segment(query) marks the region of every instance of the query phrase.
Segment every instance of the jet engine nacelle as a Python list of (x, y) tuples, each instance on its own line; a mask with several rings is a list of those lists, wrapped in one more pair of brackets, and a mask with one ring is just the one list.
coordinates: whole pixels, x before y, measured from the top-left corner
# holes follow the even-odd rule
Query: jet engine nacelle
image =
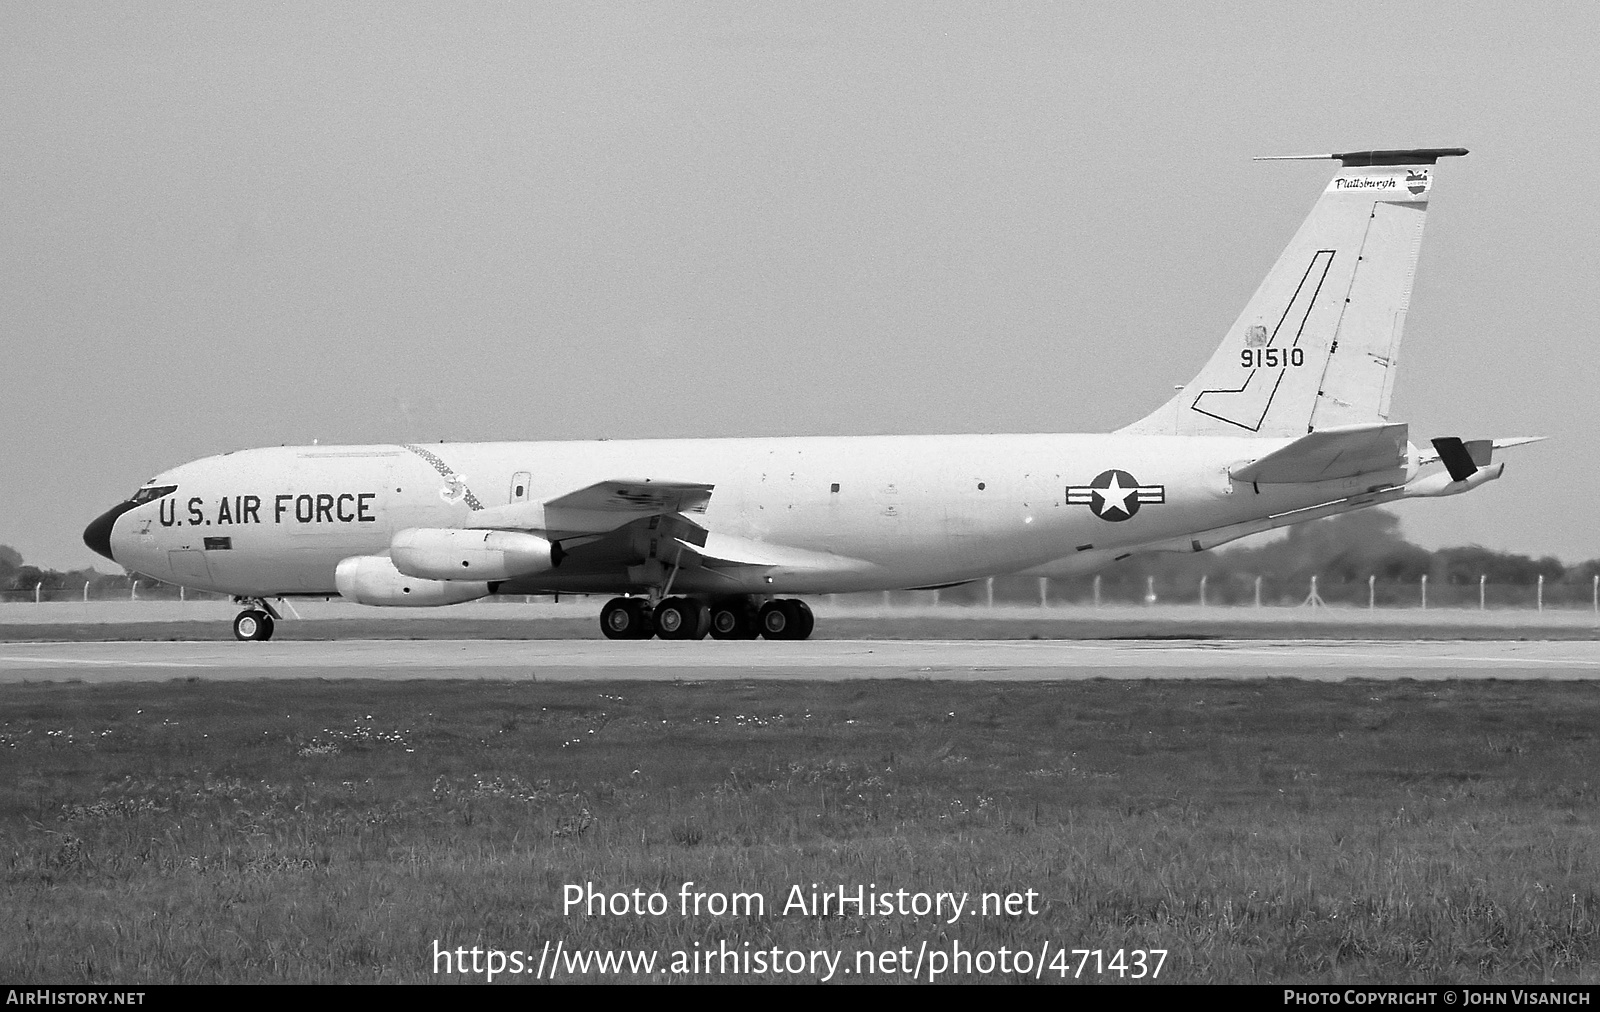
[(344, 559), (336, 566), (335, 583), (341, 596), (364, 605), (399, 607), (431, 607), (465, 602), (488, 596), (491, 589), (486, 581), (442, 581), (412, 577), (398, 571), (389, 558), (381, 556), (357, 556)]
[(392, 538), (390, 554), (397, 570), (406, 575), (425, 579), (451, 581), (501, 581), (544, 573), (554, 568), (560, 557), (560, 550), (551, 542), (535, 535), (516, 531), (469, 529), (412, 528), (399, 532)]

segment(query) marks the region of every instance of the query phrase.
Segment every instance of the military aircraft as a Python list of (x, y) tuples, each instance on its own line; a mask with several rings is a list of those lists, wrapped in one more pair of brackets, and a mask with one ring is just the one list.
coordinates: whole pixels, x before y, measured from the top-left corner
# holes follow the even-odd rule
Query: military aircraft
[(86, 527), (88, 547), (133, 571), (165, 582), (229, 594), (245, 607), (232, 624), (239, 640), (269, 640), (277, 615), (272, 599), (334, 595), (374, 606), (439, 607), (499, 594), (609, 594), (599, 619), (607, 638), (805, 639), (814, 628), (811, 610), (793, 595), (950, 586), (998, 574), (1078, 574), (1145, 551), (1202, 551), (1249, 534), (1399, 499), (1456, 495), (1502, 476), (1494, 450), (1532, 440), (1435, 438), (1427, 450), (1411, 444), (1407, 424), (1388, 420), (1395, 367), (1437, 161), (1465, 149), (1433, 148), (1296, 156), (1339, 161), (1336, 174), (1209, 361), (1172, 399), (1139, 421), (1109, 434), (1013, 434), (296, 446), (246, 450), (205, 458), (162, 473)]

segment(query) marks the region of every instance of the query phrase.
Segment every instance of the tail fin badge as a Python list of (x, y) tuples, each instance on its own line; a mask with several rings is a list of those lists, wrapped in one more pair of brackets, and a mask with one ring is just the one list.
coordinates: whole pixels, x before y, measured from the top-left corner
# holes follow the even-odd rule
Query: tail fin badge
[(1069, 505), (1088, 505), (1096, 516), (1109, 522), (1121, 522), (1133, 517), (1143, 504), (1158, 504), (1166, 502), (1164, 485), (1142, 485), (1128, 472), (1118, 469), (1109, 469), (1098, 475), (1086, 486), (1066, 486), (1066, 500)]
[(1406, 181), (1408, 190), (1414, 195), (1420, 195), (1428, 189), (1429, 183), (1429, 171), (1424, 168), (1407, 172)]

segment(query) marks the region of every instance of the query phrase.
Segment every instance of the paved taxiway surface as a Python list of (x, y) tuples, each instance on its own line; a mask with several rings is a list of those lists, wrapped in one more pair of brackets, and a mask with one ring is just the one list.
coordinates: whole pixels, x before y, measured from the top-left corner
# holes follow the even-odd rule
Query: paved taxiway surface
[(1000, 641), (618, 642), (602, 640), (368, 641), (248, 643), (215, 642), (17, 643), (0, 645), (0, 683), (26, 680), (104, 682), (201, 678), (212, 680), (327, 678), (431, 679), (446, 678), (527, 680), (784, 678), (789, 679), (914, 678), (976, 680), (1079, 680), (1091, 678), (1238, 679), (1281, 677), (1315, 680), (1376, 679), (1600, 679), (1600, 642), (1482, 641)]

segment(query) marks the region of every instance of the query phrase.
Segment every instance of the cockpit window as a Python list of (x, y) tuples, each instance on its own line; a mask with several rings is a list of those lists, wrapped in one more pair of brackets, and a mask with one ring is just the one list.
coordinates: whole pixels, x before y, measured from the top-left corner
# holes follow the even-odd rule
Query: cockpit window
[(167, 485), (165, 486), (147, 486), (136, 491), (129, 501), (131, 505), (138, 506), (164, 497), (176, 491), (177, 485)]

